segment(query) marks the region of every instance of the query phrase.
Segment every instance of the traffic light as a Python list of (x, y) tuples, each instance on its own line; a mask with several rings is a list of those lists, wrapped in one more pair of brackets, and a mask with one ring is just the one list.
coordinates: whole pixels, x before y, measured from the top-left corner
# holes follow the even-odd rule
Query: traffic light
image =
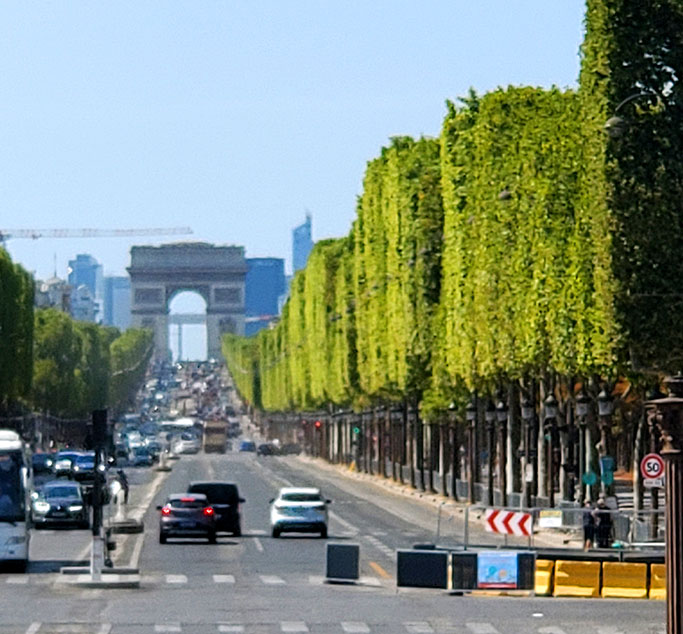
[(316, 420), (314, 424), (316, 429), (320, 429), (322, 426), (322, 424), (320, 420)]
[(360, 427), (356, 425), (356, 426), (353, 427), (353, 432), (355, 435), (359, 435), (361, 431)]

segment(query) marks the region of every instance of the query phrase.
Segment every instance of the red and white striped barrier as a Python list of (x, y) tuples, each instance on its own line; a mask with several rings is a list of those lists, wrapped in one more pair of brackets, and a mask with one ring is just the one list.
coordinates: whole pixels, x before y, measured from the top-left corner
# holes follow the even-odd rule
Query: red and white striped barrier
[(530, 536), (532, 531), (532, 515), (529, 513), (509, 511), (498, 509), (486, 509), (485, 514), (485, 527), (486, 531), (495, 533), (519, 536)]

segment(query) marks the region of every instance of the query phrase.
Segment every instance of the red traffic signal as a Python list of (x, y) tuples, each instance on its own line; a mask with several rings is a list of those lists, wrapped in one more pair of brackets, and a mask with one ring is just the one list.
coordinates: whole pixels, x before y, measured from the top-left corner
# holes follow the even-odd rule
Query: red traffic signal
[(321, 428), (322, 424), (320, 420), (316, 420), (314, 424), (316, 429), (317, 429)]

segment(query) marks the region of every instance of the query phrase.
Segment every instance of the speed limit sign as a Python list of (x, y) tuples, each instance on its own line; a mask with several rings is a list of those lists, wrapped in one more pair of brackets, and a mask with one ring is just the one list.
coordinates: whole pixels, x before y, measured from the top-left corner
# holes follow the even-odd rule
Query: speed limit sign
[(664, 464), (663, 460), (659, 454), (651, 453), (644, 456), (640, 465), (641, 473), (644, 479), (656, 479), (661, 478), (664, 472)]

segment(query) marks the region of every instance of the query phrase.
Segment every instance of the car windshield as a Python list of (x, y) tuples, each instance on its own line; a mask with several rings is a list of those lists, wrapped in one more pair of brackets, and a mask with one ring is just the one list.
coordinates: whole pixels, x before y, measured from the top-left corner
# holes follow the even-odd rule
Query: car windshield
[(75, 463), (76, 465), (83, 466), (90, 466), (94, 465), (94, 456), (89, 456), (85, 455), (87, 456), (80, 456), (76, 458)]
[(232, 504), (236, 503), (238, 495), (236, 487), (232, 485), (208, 484), (204, 485), (200, 484), (195, 484), (190, 487), (193, 493), (201, 493), (205, 495), (210, 503), (215, 503)]
[(44, 496), (46, 499), (63, 498), (76, 498), (80, 499), (79, 489), (75, 487), (71, 486), (56, 486), (47, 488), (44, 492)]
[(203, 500), (189, 499), (170, 499), (167, 504), (173, 508), (184, 509), (188, 509), (203, 508), (207, 505)]
[(303, 493), (293, 492), (291, 493), (284, 493), (280, 496), (280, 500), (290, 502), (318, 502), (322, 501), (322, 497), (318, 494), (314, 493)]

